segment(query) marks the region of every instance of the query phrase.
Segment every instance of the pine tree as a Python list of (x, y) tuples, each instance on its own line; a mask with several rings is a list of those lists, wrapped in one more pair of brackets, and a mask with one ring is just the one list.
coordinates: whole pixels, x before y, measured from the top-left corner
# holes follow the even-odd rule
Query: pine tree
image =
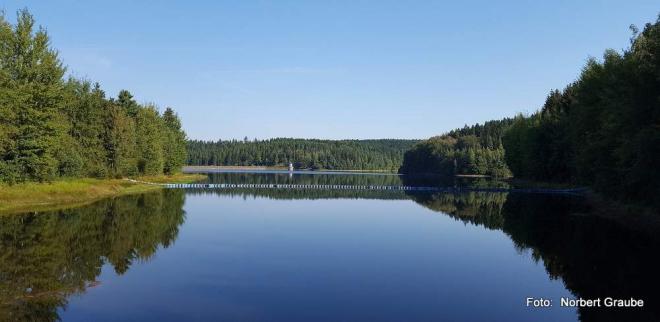
[[(26, 9), (18, 12), (17, 23), (13, 28), (5, 22), (4, 16), (0, 19), (2, 27), (2, 46), (1, 57), (3, 73), (1, 77), (3, 93), (2, 106), (3, 116), (9, 123), (0, 130), (0, 140), (4, 140), (2, 161), (4, 165), (0, 166), (0, 171), (14, 173), (2, 175), (11, 181), (16, 180), (20, 181), (33, 180), (41, 181), (50, 180), (56, 172), (57, 164), (53, 157), (54, 139), (59, 136), (56, 120), (57, 112), (63, 100), (63, 90), (62, 77), (65, 71), (56, 51), (50, 48), (49, 38), (45, 30), (41, 28), (35, 31), (35, 20)], [(5, 115), (5, 111), (10, 109), (14, 111)], [(14, 144), (6, 144), (9, 139)]]
[(137, 116), (139, 108), (140, 108), (139, 104), (133, 99), (133, 95), (127, 90), (121, 90), (118, 95), (116, 102), (119, 106), (123, 108), (127, 115), (134, 118)]
[(136, 117), (136, 139), (138, 155), (137, 164), (139, 173), (147, 175), (155, 175), (163, 173), (164, 158), (163, 155), (163, 133), (164, 125), (155, 107), (153, 106), (146, 106), (148, 107), (139, 108)]
[(34, 19), (26, 10), (18, 11), (17, 23), (13, 25), (5, 20), (4, 15), (0, 14), (0, 182), (43, 181), (58, 177), (79, 177), (83, 176), (104, 177), (132, 176), (141, 173), (150, 174), (171, 173), (177, 171), (185, 159), (185, 134), (181, 128), (180, 120), (170, 108), (162, 119), (152, 105), (144, 107), (137, 103), (130, 92), (122, 90), (116, 99), (108, 99), (98, 83), (70, 78), (65, 82), (63, 78), (65, 70), (58, 58), (57, 52), (49, 47), (48, 35), (43, 29), (34, 27)]
[(128, 116), (123, 108), (110, 103), (107, 107), (104, 119), (104, 124), (103, 143), (106, 156), (106, 162), (110, 174), (115, 177), (128, 176), (133, 176), (138, 173), (137, 166), (137, 156), (136, 127), (135, 120)]
[(184, 164), (187, 158), (186, 143), (186, 136), (181, 127), (181, 123), (179, 118), (172, 109), (167, 107), (162, 117), (165, 128), (165, 140), (163, 144), (164, 164), (164, 173), (169, 174), (179, 172), (181, 168)]
[[(4, 66), (0, 66), (0, 168), (0, 181), (8, 182), (12, 183), (16, 181), (19, 174), (19, 170), (16, 163), (16, 143), (15, 139), (18, 133), (17, 112), (14, 104), (16, 94), (10, 70)], [(0, 61), (4, 61), (13, 56), (13, 48), (9, 45), (13, 42), (14, 36), (12, 26), (6, 21), (3, 14), (0, 14), (0, 55)]]

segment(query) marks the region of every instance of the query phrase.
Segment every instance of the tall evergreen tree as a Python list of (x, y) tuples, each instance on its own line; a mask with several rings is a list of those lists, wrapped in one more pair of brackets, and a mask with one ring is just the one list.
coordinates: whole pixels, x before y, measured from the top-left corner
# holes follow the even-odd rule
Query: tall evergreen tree
[(111, 104), (107, 107), (104, 125), (103, 142), (106, 155), (106, 160), (110, 174), (115, 177), (128, 176), (133, 176), (138, 173), (137, 162), (138, 155), (136, 137), (136, 124), (134, 119), (126, 115), (125, 111), (121, 107)]
[(163, 151), (163, 143), (164, 125), (157, 110), (154, 106), (146, 106), (148, 107), (138, 109), (136, 117), (136, 140), (137, 150), (139, 154), (137, 165), (139, 173), (149, 175), (154, 175), (163, 173), (164, 160)]
[(121, 90), (118, 95), (116, 101), (117, 105), (123, 108), (127, 114), (131, 117), (135, 118), (137, 116), (140, 105), (133, 99), (133, 95), (127, 90)]
[(177, 173), (185, 163), (187, 157), (186, 144), (186, 136), (181, 127), (181, 122), (178, 116), (171, 107), (167, 107), (162, 117), (165, 128), (165, 133), (163, 146), (164, 162), (164, 172), (167, 174)]
[(0, 14), (0, 182), (43, 181), (58, 177), (115, 177), (176, 172), (185, 158), (185, 136), (178, 118), (172, 109), (168, 109), (162, 119), (154, 106), (143, 106), (137, 103), (130, 92), (122, 90), (116, 99), (108, 99), (99, 85), (86, 80), (69, 79), (63, 80), (65, 70), (54, 49), (50, 48), (47, 34), (43, 29), (34, 27), (34, 18), (24, 9), (18, 13), (17, 23), (13, 25)]
[(78, 154), (82, 157), (80, 168), (80, 175), (98, 177), (103, 177), (108, 174), (103, 141), (105, 110), (109, 102), (105, 98), (105, 94), (98, 83), (93, 85), (88, 81), (81, 81), (71, 78), (65, 83), (65, 102), (61, 114), (67, 117), (65, 137), (60, 138), (61, 141), (72, 140), (77, 143), (74, 150), (66, 150), (61, 153), (66, 158), (70, 155)]
[(34, 180), (42, 181), (51, 179), (56, 172), (57, 163), (52, 155), (55, 143), (53, 139), (58, 137), (56, 119), (57, 111), (63, 101), (62, 90), (62, 79), (65, 69), (59, 59), (57, 52), (49, 47), (49, 38), (45, 30), (41, 28), (35, 29), (35, 20), (26, 9), (18, 12), (17, 24), (12, 27), (5, 22), (4, 15), (1, 19), (3, 47), (0, 58), (3, 70), (2, 83), (3, 91), (2, 110), (12, 109), (15, 111), (6, 116), (12, 124), (7, 125), (7, 129), (0, 131), (6, 138), (2, 140), (10, 140), (15, 142), (1, 158), (4, 165), (0, 167), (17, 173), (9, 174), (6, 179), (19, 181)]
[(10, 59), (14, 54), (11, 45), (14, 40), (14, 31), (10, 23), (5, 20), (4, 14), (0, 13), (0, 47), (0, 87), (0, 181), (15, 182), (19, 173), (16, 161), (16, 139), (18, 131), (17, 112), (15, 104), (15, 97), (16, 93), (11, 70), (6, 67), (4, 62)]

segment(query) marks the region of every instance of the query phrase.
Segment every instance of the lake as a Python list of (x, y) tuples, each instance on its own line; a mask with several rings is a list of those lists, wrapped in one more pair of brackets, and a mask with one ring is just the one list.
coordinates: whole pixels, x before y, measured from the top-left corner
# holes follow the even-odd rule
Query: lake
[[(0, 216), (0, 320), (129, 321), (476, 321), (542, 321), (659, 320), (658, 279), (656, 258), (660, 243), (657, 237), (637, 233), (591, 214), (581, 197), (572, 195), (485, 192), (443, 193), (370, 190), (322, 189), (315, 185), (381, 186), (434, 184), (465, 187), (506, 187), (507, 183), (484, 180), (409, 178), (394, 175), (364, 174), (327, 174), (229, 171), (209, 174), (207, 183), (268, 184), (306, 184), (307, 189), (261, 188), (223, 189), (170, 189), (103, 200), (84, 207), (47, 212)], [(560, 306), (560, 298), (643, 298), (645, 308), (580, 308)], [(551, 307), (532, 307), (525, 305), (528, 297), (551, 300)]]

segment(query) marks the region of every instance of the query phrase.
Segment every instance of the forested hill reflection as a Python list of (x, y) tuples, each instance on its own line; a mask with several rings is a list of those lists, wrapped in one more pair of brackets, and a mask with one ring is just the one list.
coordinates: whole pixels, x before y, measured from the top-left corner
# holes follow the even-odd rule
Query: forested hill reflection
[[(230, 171), (222, 172), (208, 173), (208, 179), (202, 183), (225, 184), (282, 184), (305, 185), (336, 185), (359, 186), (426, 186), (483, 188), (488, 187), (506, 188), (510, 187), (506, 182), (481, 178), (457, 178), (453, 176), (405, 176), (390, 174), (370, 174), (309, 172), (261, 171), (257, 173), (244, 171)], [(263, 197), (273, 199), (332, 199), (336, 198), (349, 199), (380, 199), (384, 200), (401, 199), (409, 199), (408, 195), (401, 191), (363, 190), (291, 189), (287, 191), (283, 189), (253, 188), (232, 188), (230, 189), (189, 189), (187, 193), (196, 195), (211, 194), (246, 198), (253, 197)]]
[(462, 194), (442, 193), (408, 193), (409, 197), (419, 204), (432, 210), (441, 212), (459, 220), (491, 229), (502, 229), (503, 221), (502, 209), (507, 199), (508, 194), (499, 192), (467, 192)]
[(47, 321), (58, 320), (58, 308), (66, 306), (68, 296), (94, 286), (104, 264), (109, 263), (119, 275), (128, 270), (133, 262), (147, 260), (153, 256), (160, 247), (168, 248), (177, 237), (179, 227), (184, 221), (183, 205), (185, 196), (183, 191), (173, 190), (163, 190), (156, 192), (105, 200), (84, 207), (59, 211), (5, 216), (0, 217), (0, 321)]
[[(309, 185), (340, 185), (363, 186), (373, 185), (382, 186), (397, 186), (402, 184), (401, 176), (389, 174), (369, 174), (363, 175), (350, 173), (344, 174), (302, 173), (298, 172), (294, 174), (283, 171), (261, 172), (257, 175), (251, 172), (226, 172), (210, 173), (206, 182), (211, 183), (254, 184), (286, 184)], [(382, 199), (409, 199), (402, 191), (355, 190), (294, 189), (288, 189), (239, 188), (241, 189), (191, 189), (186, 192), (192, 195), (211, 195), (251, 198), (262, 197), (272, 199)]]
[(503, 231), (510, 237), (520, 252), (530, 252), (533, 258), (543, 264), (551, 278), (562, 280), (567, 288), (577, 297), (591, 299), (608, 297), (626, 299), (633, 298), (645, 300), (645, 309), (582, 308), (578, 310), (581, 321), (660, 321), (659, 297), (657, 291), (660, 287), (660, 278), (657, 271), (656, 255), (660, 245), (660, 238), (628, 230), (611, 221), (589, 215), (590, 211), (579, 198), (561, 195), (516, 194), (473, 192), (461, 194), (409, 194), (414, 201), (432, 210), (444, 213), (463, 222)]
[(617, 309), (595, 308), (578, 310), (582, 321), (660, 321), (660, 297), (657, 291), (660, 287), (660, 276), (657, 270), (657, 251), (660, 246), (660, 237), (641, 233), (624, 228), (614, 222), (597, 217), (585, 215), (590, 211), (583, 206), (579, 199), (564, 196), (550, 195), (524, 195), (510, 194), (502, 209), (503, 223), (502, 229), (521, 250), (529, 250), (534, 258), (542, 261), (551, 278), (561, 278), (568, 289), (578, 297), (587, 298), (604, 298), (609, 297), (625, 299), (635, 298), (644, 300), (645, 308)]
[(303, 173), (297, 172), (294, 174), (283, 171), (261, 172), (256, 175), (252, 172), (238, 172), (225, 172), (209, 173), (207, 181), (209, 183), (256, 184), (296, 184), (317, 185), (321, 184), (328, 185), (401, 185), (402, 183), (400, 176), (391, 174), (368, 174), (364, 175), (356, 174), (325, 174), (317, 172)]
[(227, 172), (220, 172), (208, 173), (208, 178), (205, 183), (220, 184), (224, 183), (239, 184), (287, 184), (310, 185), (343, 185), (366, 186), (398, 186), (402, 185), (411, 186), (459, 187), (485, 188), (486, 187), (509, 188), (509, 184), (503, 181), (483, 178), (464, 178), (452, 176), (409, 176), (390, 174), (362, 174), (348, 173), (300, 172), (291, 173), (284, 171), (261, 171), (257, 173), (244, 171), (231, 171)]
[[(94, 286), (104, 264), (110, 264), (119, 275), (125, 273), (134, 262), (150, 259), (159, 248), (171, 245), (177, 237), (179, 228), (185, 218), (183, 207), (185, 194), (209, 194), (247, 198), (298, 199), (342, 199), (349, 198), (410, 200), (422, 206), (465, 223), (505, 232), (521, 253), (527, 253), (544, 266), (551, 278), (560, 279), (577, 298), (642, 298), (646, 304), (644, 309), (582, 309), (578, 310), (581, 321), (618, 320), (633, 321), (660, 320), (657, 290), (660, 286), (655, 257), (660, 245), (659, 238), (635, 233), (612, 222), (587, 215), (590, 211), (579, 198), (569, 196), (489, 192), (447, 193), (416, 193), (397, 191), (297, 189), (205, 189), (194, 190), (166, 189), (152, 193), (106, 200), (81, 208), (44, 213), (35, 213), (0, 217), (0, 321), (53, 320), (58, 319), (58, 309), (66, 306), (67, 297)], [(400, 176), (351, 176), (335, 179), (341, 184), (372, 185), (383, 179), (385, 185), (393, 185)], [(317, 184), (333, 184), (326, 178), (294, 175), (292, 180), (320, 180)], [(225, 178), (230, 183), (242, 183), (234, 177)], [(279, 174), (266, 180), (282, 180)], [(257, 183), (253, 174), (249, 183)], [(529, 294), (541, 297), (545, 294)]]
[[(615, 223), (590, 214), (591, 210), (586, 206), (581, 198), (575, 196), (489, 192), (471, 192), (458, 194), (444, 193), (421, 193), (386, 191), (299, 189), (209, 189), (188, 191), (197, 194), (210, 193), (227, 196), (282, 199), (355, 198), (378, 199), (410, 199), (425, 207), (466, 223), (502, 231), (509, 236), (521, 253), (529, 252), (533, 259), (543, 264), (552, 279), (561, 279), (575, 297), (603, 299), (609, 297), (624, 299), (634, 298), (643, 300), (647, 303), (643, 309), (580, 308), (578, 312), (582, 321), (618, 320), (655, 321), (660, 320), (657, 290), (660, 286), (660, 278), (656, 271), (655, 254), (660, 245), (659, 238), (634, 232)], [(406, 177), (347, 176), (335, 180), (353, 180), (354, 184), (366, 185), (373, 184), (374, 180), (401, 180), (406, 184)], [(310, 176), (307, 180), (319, 180), (318, 184), (329, 184), (327, 178)], [(234, 178), (224, 179), (231, 183), (244, 183)], [(253, 177), (248, 179), (248, 184), (253, 182)], [(294, 175), (291, 180), (300, 180)], [(299, 181), (285, 183), (301, 183)]]
[(234, 188), (230, 189), (189, 189), (185, 192), (191, 195), (207, 195), (228, 196), (246, 199), (251, 198), (264, 198), (280, 200), (305, 200), (328, 199), (368, 199), (391, 200), (406, 200), (410, 198), (402, 191), (363, 190), (340, 190), (318, 189), (285, 189), (263, 188)]

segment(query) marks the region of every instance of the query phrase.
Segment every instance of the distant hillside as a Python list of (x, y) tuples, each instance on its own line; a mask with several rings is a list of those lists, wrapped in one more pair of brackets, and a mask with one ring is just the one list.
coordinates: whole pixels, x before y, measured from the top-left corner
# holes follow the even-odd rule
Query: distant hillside
[(286, 166), (291, 162), (297, 168), (360, 170), (396, 170), (402, 162), (404, 152), (412, 147), (419, 140), (389, 139), (357, 140), (327, 140), (282, 138), (264, 140), (201, 141), (197, 140), (187, 141), (188, 165), (254, 166)]
[(511, 176), (506, 164), (502, 144), (502, 138), (505, 132), (512, 124), (513, 119), (502, 119), (478, 124), (451, 131), (443, 135), (434, 137), (420, 142), (410, 150), (406, 152), (399, 172), (407, 174), (418, 174), (416, 173), (451, 175), (459, 174), (480, 175), (489, 175), (497, 177)]

